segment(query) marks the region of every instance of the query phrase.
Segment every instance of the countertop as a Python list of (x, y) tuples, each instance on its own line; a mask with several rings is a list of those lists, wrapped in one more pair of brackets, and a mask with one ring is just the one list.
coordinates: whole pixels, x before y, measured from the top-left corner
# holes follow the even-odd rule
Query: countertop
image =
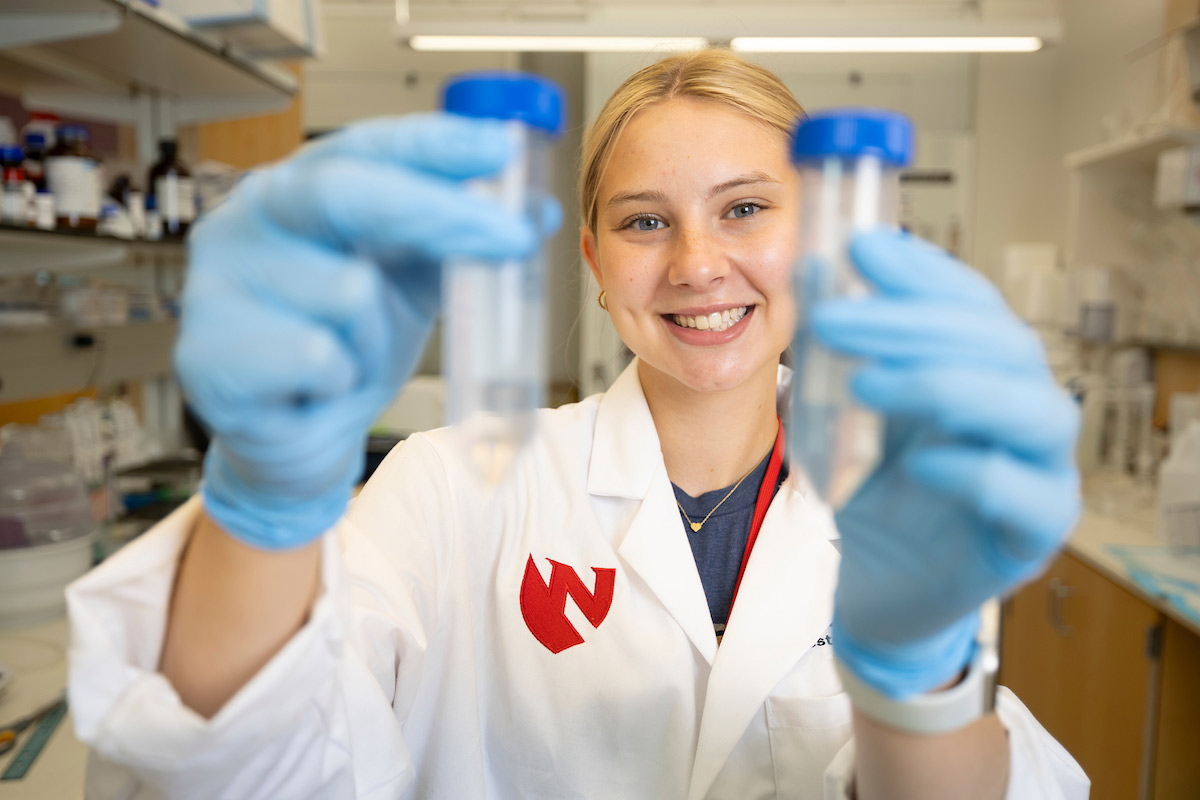
[[(1136, 579), (1128, 563), (1113, 552), (1112, 547), (1151, 548), (1168, 551), (1167, 544), (1157, 535), (1157, 513), (1156, 498), (1153, 488), (1124, 479), (1116, 479), (1097, 476), (1084, 481), (1085, 507), (1080, 522), (1065, 547), (1068, 552), (1194, 633), (1200, 636), (1200, 620), (1177, 607), (1168, 596), (1149, 589)], [(1200, 572), (1194, 578), (1200, 585)]]
[[(63, 617), (47, 623), (16, 630), (0, 630), (0, 661), (15, 668), (15, 677), (0, 695), (0, 725), (6, 726), (62, 697), (66, 683), (67, 620)], [(0, 796), (5, 800), (77, 800), (82, 799), (87, 750), (75, 737), (69, 708), (67, 715), (61, 720), (23, 777), (15, 780), (0, 780)], [(0, 777), (2, 777), (30, 739), (38, 724), (34, 723), (20, 734), (13, 749), (0, 757)]]

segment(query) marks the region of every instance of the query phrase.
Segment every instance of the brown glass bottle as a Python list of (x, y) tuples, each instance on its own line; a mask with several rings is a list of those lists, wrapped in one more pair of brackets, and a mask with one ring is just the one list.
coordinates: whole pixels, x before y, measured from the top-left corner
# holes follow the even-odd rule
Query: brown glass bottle
[(178, 158), (176, 140), (164, 139), (159, 142), (160, 158), (149, 170), (147, 189), (153, 198), (153, 206), (161, 216), (164, 234), (174, 236), (185, 236), (195, 216), (196, 206), (194, 182), (186, 165)]

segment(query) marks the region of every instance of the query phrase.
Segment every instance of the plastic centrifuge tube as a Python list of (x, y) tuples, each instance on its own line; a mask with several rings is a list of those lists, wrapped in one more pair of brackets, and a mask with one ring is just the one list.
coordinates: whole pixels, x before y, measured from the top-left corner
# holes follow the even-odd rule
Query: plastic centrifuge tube
[[(533, 433), (536, 410), (543, 405), (545, 379), (544, 268), (541, 252), (525, 260), (500, 263), (461, 259), (446, 262), (443, 275), (446, 310), (443, 349), (443, 372), (448, 384), (447, 418), (468, 460), (483, 480), (494, 484), (503, 479), (519, 451)], [(478, 72), (453, 78), (444, 89), (444, 110), (465, 116), (506, 120), (519, 150), (503, 171), (472, 183), (472, 188), (495, 198), (505, 207), (542, 225), (548, 153), (552, 140), (561, 134), (563, 123), (563, 92), (555, 83), (537, 76), (511, 72)]]
[(899, 169), (912, 162), (914, 137), (912, 122), (906, 116), (874, 108), (825, 111), (801, 121), (792, 138), (792, 155), (801, 183), (801, 246), (794, 277), (799, 320), (792, 350), (795, 360), (789, 438), (792, 464), (799, 466), (820, 496), (836, 510), (844, 504), (878, 463), (882, 449), (883, 420), (854, 401), (847, 382), (856, 362), (833, 353), (813, 340), (806, 321), (808, 308), (827, 299), (864, 296), (871, 291), (849, 259), (848, 246), (852, 234), (879, 227), (897, 227)]

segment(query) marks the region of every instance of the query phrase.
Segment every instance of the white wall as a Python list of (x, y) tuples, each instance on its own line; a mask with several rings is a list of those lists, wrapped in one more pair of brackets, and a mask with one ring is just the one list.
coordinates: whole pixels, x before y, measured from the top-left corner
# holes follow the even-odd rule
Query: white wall
[(1000, 277), (1003, 246), (1013, 241), (1050, 242), (1062, 249), (1065, 237), (1065, 177), (1060, 140), (1061, 91), (1059, 78), (1062, 54), (1057, 48), (1030, 54), (998, 54), (978, 57), (975, 115), (976, 145), (976, 198), (973, 212), (975, 240), (970, 262), (996, 282)]
[(514, 53), (417, 53), (400, 45), (395, 36), (394, 8), (390, 5), (330, 5), (323, 8), (326, 44), (322, 58), (305, 63), (302, 125), (308, 131), (336, 128), (355, 120), (373, 116), (431, 110), (438, 106), (441, 86), (450, 75), (469, 70), (515, 68), (518, 60)]
[(1165, 29), (1165, 0), (1065, 0), (1063, 5), (1064, 41), (1033, 55), (988, 55), (979, 57), (974, 126), (977, 132), (977, 165), (974, 264), (995, 279), (1000, 277), (1002, 247), (1009, 242), (1045, 241), (1064, 247), (1066, 233), (1067, 173), (1062, 160), (1067, 153), (1099, 142), (1152, 116), (1161, 101), (1158, 84), (1158, 49), (1153, 46)]

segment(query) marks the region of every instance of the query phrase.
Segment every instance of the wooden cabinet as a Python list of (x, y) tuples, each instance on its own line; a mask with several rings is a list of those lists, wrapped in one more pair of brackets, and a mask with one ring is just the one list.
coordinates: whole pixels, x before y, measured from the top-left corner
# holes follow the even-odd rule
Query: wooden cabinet
[(1162, 670), (1156, 732), (1153, 783), (1155, 800), (1169, 800), (1175, 798), (1200, 798), (1200, 637), (1173, 620), (1168, 619), (1164, 627), (1161, 656)]
[(1028, 585), (1004, 605), (1000, 680), (1017, 694), (1041, 722), (1078, 761), (1092, 780), (1092, 800), (1200, 798), (1200, 767), (1195, 766), (1200, 744), (1200, 637), (1167, 618), (1157, 609), (1069, 554), (1062, 555), (1042, 578)]

